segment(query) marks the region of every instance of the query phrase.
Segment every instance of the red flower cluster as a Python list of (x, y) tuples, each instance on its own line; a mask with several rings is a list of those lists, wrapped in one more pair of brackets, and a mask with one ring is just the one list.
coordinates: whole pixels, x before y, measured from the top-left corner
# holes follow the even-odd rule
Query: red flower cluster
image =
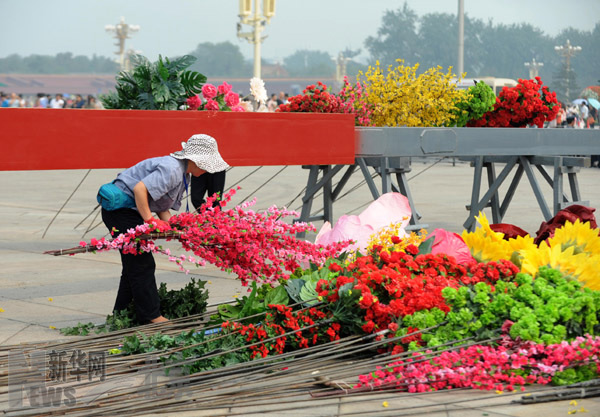
[(398, 319), (417, 311), (437, 308), (445, 312), (451, 311), (442, 295), (442, 290), (447, 287), (456, 288), (461, 285), (474, 284), (478, 282), (494, 283), (499, 279), (509, 280), (520, 271), (515, 265), (508, 261), (491, 262), (486, 264), (474, 262), (468, 265), (460, 265), (451, 257), (441, 254), (418, 254), (418, 248), (413, 245), (407, 245), (404, 252), (398, 251), (387, 252), (376, 246), (369, 256), (360, 257), (345, 268), (329, 266), (329, 270), (340, 274), (334, 281), (320, 280), (316, 288), (319, 295), (332, 303), (340, 300), (340, 289), (347, 284), (354, 283), (353, 290), (361, 292), (357, 302), (362, 311), (356, 319), (362, 322), (362, 330), (367, 333), (372, 333), (387, 329), (394, 333), (397, 328)]
[(346, 76), (344, 80), (344, 86), (338, 96), (327, 91), (327, 86), (319, 81), (317, 85), (309, 85), (304, 89), (302, 94), (291, 97), (289, 103), (280, 105), (277, 111), (282, 112), (306, 112), (329, 113), (339, 113), (354, 114), (355, 118), (355, 125), (360, 126), (371, 126), (371, 118), (374, 107), (366, 102), (366, 93), (359, 81), (354, 87), (349, 83)]
[(337, 323), (332, 323), (328, 325), (314, 325), (327, 320), (328, 314), (314, 307), (308, 309), (293, 311), (291, 307), (280, 305), (268, 305), (272, 311), (266, 314), (264, 321), (260, 324), (250, 324), (246, 325), (238, 322), (224, 322), (222, 327), (230, 331), (237, 331), (244, 336), (251, 352), (251, 358), (265, 357), (271, 354), (281, 354), (285, 352), (329, 342), (340, 339), (339, 334), (341, 326)]
[(303, 94), (294, 96), (289, 99), (289, 103), (281, 104), (277, 110), (281, 112), (307, 112), (330, 113), (339, 113), (340, 111), (338, 98), (335, 95), (327, 91), (327, 86), (319, 81), (317, 85), (309, 85), (303, 90)]
[(554, 119), (558, 113), (559, 107), (555, 92), (550, 92), (547, 86), (544, 87), (540, 77), (536, 77), (535, 80), (527, 80), (519, 79), (517, 87), (504, 87), (498, 96), (493, 110), (484, 114), (480, 119), (470, 121), (467, 126), (476, 127), (525, 127), (529, 125), (535, 125), (541, 129), (545, 121), (550, 121)]

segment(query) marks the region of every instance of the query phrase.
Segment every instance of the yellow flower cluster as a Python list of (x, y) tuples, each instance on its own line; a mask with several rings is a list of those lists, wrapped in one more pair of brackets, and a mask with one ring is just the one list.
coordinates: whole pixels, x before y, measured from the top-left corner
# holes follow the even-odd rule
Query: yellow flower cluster
[(386, 76), (381, 69), (378, 61), (375, 67), (369, 67), (366, 73), (359, 73), (359, 78), (363, 78), (367, 94), (367, 102), (375, 106), (371, 120), (374, 126), (406, 126), (411, 127), (426, 126), (441, 126), (454, 124), (457, 109), (454, 103), (462, 98), (462, 94), (451, 81), (454, 76), (449, 68), (445, 74), (440, 71), (442, 67), (432, 68), (417, 76), (418, 64), (412, 67), (403, 65), (404, 60), (397, 60), (398, 66), (394, 69), (390, 64)]
[(411, 232), (408, 236), (401, 238), (400, 243), (395, 244), (391, 241), (393, 236), (400, 236), (404, 234), (403, 226), (401, 222), (396, 223), (391, 223), (389, 226), (382, 228), (372, 235), (370, 237), (367, 250), (371, 250), (374, 246), (378, 245), (383, 247), (383, 249), (389, 253), (393, 251), (403, 251), (408, 245), (412, 244), (418, 247), (427, 237), (427, 231), (423, 229), (418, 232)]
[(473, 232), (464, 231), (462, 236), (475, 259), (482, 262), (508, 259), (520, 267), (522, 272), (535, 276), (541, 266), (547, 266), (561, 271), (564, 275), (571, 276), (580, 281), (587, 287), (596, 290), (600, 290), (600, 270), (597, 266), (600, 262), (600, 237), (597, 229), (592, 229), (588, 223), (583, 223), (578, 220), (573, 223), (568, 222), (562, 227), (556, 230), (554, 236), (536, 246), (531, 236), (519, 237), (515, 239), (503, 240), (503, 234), (492, 231), (485, 215), (481, 213), (476, 219), (481, 226)]
[(521, 237), (517, 237), (516, 239), (504, 240), (504, 234), (492, 230), (485, 214), (480, 212), (475, 218), (480, 226), (473, 232), (463, 231), (462, 238), (470, 249), (473, 257), (479, 262), (483, 262), (496, 261), (502, 259), (510, 260), (518, 266), (522, 265), (520, 253), (523, 249), (536, 248), (533, 237), (529, 236)]

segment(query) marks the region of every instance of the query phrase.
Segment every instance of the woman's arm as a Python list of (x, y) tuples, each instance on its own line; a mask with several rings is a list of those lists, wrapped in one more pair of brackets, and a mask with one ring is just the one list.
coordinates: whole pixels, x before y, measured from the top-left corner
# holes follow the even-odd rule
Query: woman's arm
[(152, 213), (149, 207), (148, 196), (148, 191), (144, 183), (141, 181), (134, 186), (133, 190), (137, 209), (144, 221), (149, 220), (153, 217)]
[(168, 222), (171, 217), (171, 214), (169, 210), (165, 211), (157, 213), (157, 214), (159, 218), (160, 219)]

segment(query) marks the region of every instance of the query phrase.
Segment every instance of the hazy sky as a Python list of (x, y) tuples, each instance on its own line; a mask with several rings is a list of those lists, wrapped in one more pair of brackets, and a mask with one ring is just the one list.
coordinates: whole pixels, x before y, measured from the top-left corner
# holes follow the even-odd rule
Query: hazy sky
[[(191, 52), (199, 43), (229, 41), (240, 46), (242, 53), (248, 58), (252, 57), (253, 45), (236, 37), (239, 1), (235, 0), (0, 0), (0, 58), (16, 53), (22, 56), (66, 52), (82, 55), (114, 56), (116, 50), (115, 41), (105, 30), (105, 25), (118, 23), (122, 15), (127, 23), (140, 25), (141, 29), (127, 41), (126, 47), (135, 49), (154, 61), (159, 55), (174, 56)], [(362, 49), (362, 57), (367, 56), (363, 43), (367, 36), (375, 35), (385, 11), (399, 9), (405, 0), (277, 0), (275, 16), (264, 32), (268, 37), (262, 45), (263, 58), (278, 61), (299, 49), (322, 50), (334, 55), (345, 48)], [(538, 27), (548, 34), (553, 36), (568, 26), (590, 31), (600, 19), (600, 0), (464, 0), (466, 15), (499, 23), (526, 22)], [(407, 0), (408, 5), (420, 15), (432, 12), (456, 13), (458, 0)]]

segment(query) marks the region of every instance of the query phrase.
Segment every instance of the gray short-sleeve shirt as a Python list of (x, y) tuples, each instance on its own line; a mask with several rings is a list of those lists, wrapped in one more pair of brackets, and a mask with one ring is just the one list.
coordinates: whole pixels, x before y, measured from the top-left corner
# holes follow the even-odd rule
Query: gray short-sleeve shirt
[(133, 188), (138, 182), (142, 181), (148, 190), (149, 196), (149, 207), (152, 212), (162, 212), (170, 209), (179, 210), (185, 189), (184, 180), (189, 183), (189, 177), (186, 173), (187, 165), (187, 160), (180, 160), (170, 156), (164, 156), (144, 160), (120, 173), (114, 183), (130, 196), (134, 197)]

